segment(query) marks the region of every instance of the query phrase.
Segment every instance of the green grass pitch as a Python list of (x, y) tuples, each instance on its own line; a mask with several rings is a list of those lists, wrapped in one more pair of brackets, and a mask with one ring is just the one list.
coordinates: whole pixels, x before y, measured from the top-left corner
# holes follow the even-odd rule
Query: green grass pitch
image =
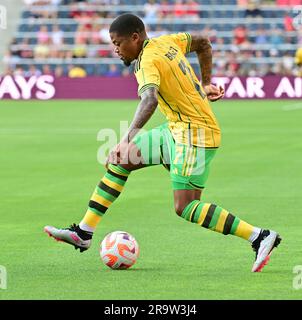
[[(222, 128), (222, 146), (212, 164), (210, 176), (203, 197), (204, 201), (215, 203), (227, 209), (244, 220), (257, 226), (276, 229), (284, 240), (272, 255), (270, 263), (258, 275), (250, 272), (255, 255), (248, 242), (230, 235), (226, 236), (207, 230), (183, 220), (174, 213), (172, 191), (168, 173), (160, 166), (134, 172), (128, 181), (124, 192), (108, 211), (98, 228), (91, 249), (81, 254), (69, 245), (56, 242), (43, 233), (43, 227), (48, 224), (63, 227), (81, 220), (93, 190), (106, 170), (97, 161), (97, 151), (101, 144), (97, 139), (97, 132), (104, 127), (118, 129), (120, 120), (131, 120), (137, 105), (137, 101), (0, 101), (0, 158), (1, 167), (0, 200), (1, 224), (0, 265), (5, 266), (8, 274), (7, 289), (0, 289), (0, 299), (178, 299), (302, 299), (302, 290), (293, 289), (294, 266), (302, 265), (301, 208), (302, 172), (301, 168), (302, 148), (301, 108), (284, 108), (298, 101), (218, 101), (213, 107)], [(107, 233), (116, 230), (124, 230), (133, 234), (139, 242), (141, 254), (137, 262), (131, 269), (124, 271), (112, 271), (101, 263), (99, 255), (99, 243)], [(146, 127), (151, 128), (163, 122), (164, 118), (157, 112)]]

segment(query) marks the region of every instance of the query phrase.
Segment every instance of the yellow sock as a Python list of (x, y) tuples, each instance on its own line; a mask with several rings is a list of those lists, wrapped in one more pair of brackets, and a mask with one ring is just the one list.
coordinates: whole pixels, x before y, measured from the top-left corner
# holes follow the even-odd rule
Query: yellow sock
[(87, 212), (82, 220), (79, 225), (82, 230), (90, 232), (94, 232), (95, 229), (103, 216), (111, 204), (115, 201), (122, 191), (130, 173), (119, 165), (118, 166), (110, 164), (107, 172), (104, 176), (99, 184), (96, 188), (91, 198)]

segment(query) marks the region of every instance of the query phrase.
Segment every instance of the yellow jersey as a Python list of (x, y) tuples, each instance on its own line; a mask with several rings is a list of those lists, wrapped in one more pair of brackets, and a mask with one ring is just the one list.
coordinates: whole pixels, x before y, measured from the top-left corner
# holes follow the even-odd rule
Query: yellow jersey
[(201, 85), (185, 55), (186, 53), (190, 52), (191, 36), (189, 33), (180, 33), (176, 34), (166, 35), (145, 40), (144, 44), (135, 65), (135, 74), (138, 84), (138, 93), (139, 97), (147, 88), (156, 87), (158, 90), (159, 109), (166, 117), (168, 121), (170, 130), (176, 142), (186, 144), (209, 148), (217, 148), (220, 144), (220, 129), (217, 121), (213, 113), (206, 95)]

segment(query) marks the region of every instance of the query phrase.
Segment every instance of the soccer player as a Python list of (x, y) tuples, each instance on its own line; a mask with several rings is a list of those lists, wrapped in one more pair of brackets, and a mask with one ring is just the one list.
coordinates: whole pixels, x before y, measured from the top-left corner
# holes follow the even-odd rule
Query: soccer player
[[(86, 213), (79, 225), (74, 224), (68, 228), (60, 229), (50, 226), (45, 226), (44, 231), (56, 239), (70, 244), (81, 251), (87, 250), (91, 244), (93, 233), (107, 210), (121, 193), (131, 172), (144, 167), (161, 164), (169, 171), (174, 193), (174, 204), (177, 215), (190, 222), (226, 235), (231, 234), (249, 241), (256, 253), (256, 258), (252, 267), (252, 272), (259, 272), (268, 261), (273, 250), (282, 240), (275, 231), (258, 228), (244, 221), (218, 205), (204, 202), (200, 198), (208, 177), (210, 165), (220, 144), (220, 131), (219, 126), (208, 101), (216, 101), (223, 97), (224, 90), (211, 84), (212, 54), (211, 44), (206, 36), (186, 33), (171, 34), (149, 39), (146, 33), (144, 24), (140, 18), (131, 14), (124, 14), (117, 17), (110, 26), (109, 33), (116, 52), (127, 67), (135, 60), (135, 73), (138, 83), (138, 94), (141, 99), (131, 124), (126, 133), (117, 146), (109, 154), (106, 165), (107, 171), (93, 193)], [(136, 134), (150, 119), (158, 105), (168, 122), (143, 134)], [(201, 70), (201, 84), (185, 56), (189, 52), (196, 52)]]

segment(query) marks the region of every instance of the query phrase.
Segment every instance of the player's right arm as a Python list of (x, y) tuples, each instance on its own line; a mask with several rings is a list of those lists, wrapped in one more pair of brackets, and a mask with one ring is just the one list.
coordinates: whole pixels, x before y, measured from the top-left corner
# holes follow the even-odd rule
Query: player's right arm
[(206, 93), (209, 100), (213, 102), (218, 100), (222, 98), (224, 94), (224, 89), (221, 87), (217, 88), (215, 85), (211, 84), (212, 70), (212, 48), (211, 43), (208, 37), (203, 35), (191, 35), (191, 41), (190, 52), (195, 52), (197, 55), (199, 63), (201, 70), (201, 79), (203, 88)]
[(191, 41), (190, 52), (195, 52), (197, 55), (199, 63), (201, 70), (201, 77), (202, 85), (210, 101), (216, 101), (223, 97), (224, 93), (224, 89), (221, 87), (217, 88), (216, 86), (211, 84), (212, 70), (212, 48), (211, 43), (208, 37), (203, 35), (191, 35)]
[(202, 86), (206, 86), (211, 84), (212, 66), (212, 48), (211, 43), (208, 37), (201, 35), (191, 35), (191, 41), (190, 52), (195, 52), (197, 55), (201, 69), (201, 74)]

